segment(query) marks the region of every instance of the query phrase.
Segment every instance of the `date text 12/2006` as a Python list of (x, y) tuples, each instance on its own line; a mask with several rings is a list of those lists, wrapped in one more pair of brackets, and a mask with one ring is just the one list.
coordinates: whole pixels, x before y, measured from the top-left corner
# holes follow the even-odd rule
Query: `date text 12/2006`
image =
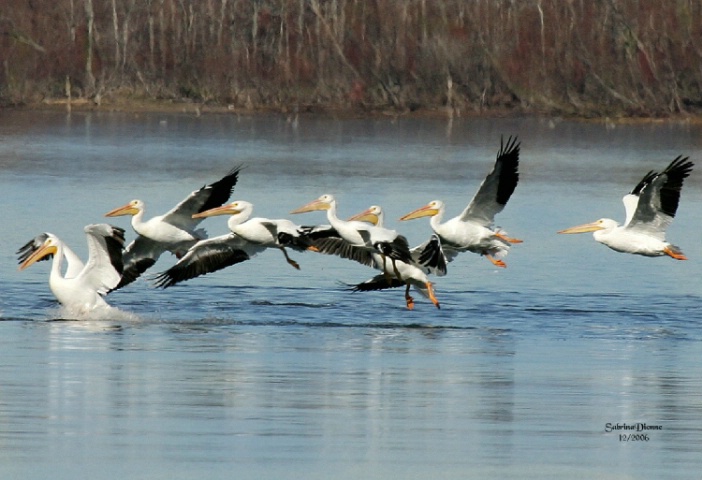
[(646, 442), (650, 440), (649, 435), (647, 434), (619, 434), (619, 442)]

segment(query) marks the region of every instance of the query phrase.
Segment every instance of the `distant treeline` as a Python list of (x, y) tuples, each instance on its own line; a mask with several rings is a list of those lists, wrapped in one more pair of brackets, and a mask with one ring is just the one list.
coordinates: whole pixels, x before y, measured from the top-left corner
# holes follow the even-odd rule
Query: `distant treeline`
[(593, 116), (607, 115), (662, 116), (702, 109), (702, 0), (165, 0), (0, 0), (0, 98), (3, 104), (19, 104), (69, 96), (98, 103), (121, 97), (187, 100), (203, 104), (232, 105), (236, 108), (273, 107), (283, 109), (351, 108), (407, 110), (445, 108), (458, 112), (499, 109)]

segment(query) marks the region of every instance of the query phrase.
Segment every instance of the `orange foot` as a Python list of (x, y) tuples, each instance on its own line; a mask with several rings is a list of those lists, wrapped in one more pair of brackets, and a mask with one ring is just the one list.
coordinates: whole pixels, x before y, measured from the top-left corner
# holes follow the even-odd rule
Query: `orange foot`
[(413, 310), (414, 308), (414, 299), (410, 295), (406, 295), (406, 303), (407, 307), (409, 310)]
[(665, 247), (663, 251), (665, 254), (677, 260), (687, 260), (687, 258), (682, 252), (678, 250), (674, 250), (669, 247)]
[(498, 232), (494, 235), (504, 241), (509, 242), (507, 243), (514, 244), (523, 243), (523, 240), (515, 238), (508, 237), (503, 234)]
[(434, 293), (433, 285), (431, 282), (427, 282), (426, 285), (428, 291), (429, 297), (432, 302), (436, 307), (438, 309), (440, 309), (440, 304)]
[(497, 259), (490, 255), (486, 255), (486, 256), (495, 266), (503, 268), (506, 268), (507, 265), (506, 264), (504, 261)]

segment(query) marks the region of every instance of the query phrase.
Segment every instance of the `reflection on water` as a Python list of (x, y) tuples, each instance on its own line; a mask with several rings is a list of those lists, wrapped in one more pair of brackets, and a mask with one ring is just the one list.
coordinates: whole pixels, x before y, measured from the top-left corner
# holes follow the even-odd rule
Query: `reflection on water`
[[(648, 169), (662, 167), (680, 153), (698, 157), (700, 132), (692, 125), (630, 125), (608, 130), (602, 125), (520, 119), (491, 120), (455, 119), (449, 132), (441, 120), (334, 120), (302, 117), (296, 129), (281, 117), (200, 117), (151, 115), (3, 113), (0, 119), (0, 181), (5, 228), (0, 237), (0, 473), (5, 478), (201, 478), (293, 478), (697, 478), (700, 464), (702, 389), (699, 361), (702, 318), (699, 313), (702, 248), (698, 239), (702, 216), (699, 174), (686, 181), (679, 213), (668, 234), (691, 258), (685, 263), (611, 253), (588, 237), (560, 238), (554, 231), (605, 215), (622, 219), (621, 198)], [(259, 216), (286, 217), (289, 210), (327, 191), (338, 196), (342, 216), (376, 203), (385, 206), (390, 224), (418, 243), (429, 232), (426, 222), (396, 222), (397, 217), (435, 197), (446, 201), (451, 215), (463, 208), (491, 165), (501, 134), (522, 138), (522, 181), (498, 222), (526, 243), (514, 247), (503, 270), (474, 255), (460, 257), (437, 283), (441, 311), (419, 297), (415, 312), (405, 310), (402, 291), (351, 294), (345, 285), (367, 279), (372, 273), (360, 266), (310, 253), (295, 255), (303, 269), (291, 270), (277, 252), (165, 291), (149, 288), (148, 278), (108, 297), (118, 311), (100, 320), (69, 321), (48, 291), (46, 264), (17, 273), (14, 250), (42, 230), (59, 234), (82, 256), (85, 249), (82, 225), (103, 220), (104, 212), (137, 196), (147, 201), (147, 216), (167, 210), (189, 193), (240, 162), (246, 165), (234, 197), (252, 201)], [(662, 425), (646, 442), (626, 442), (603, 430), (608, 421)], [(224, 221), (203, 224), (212, 235), (224, 232)], [(173, 260), (164, 255), (154, 270), (166, 269)], [(325, 221), (310, 213), (308, 223)]]

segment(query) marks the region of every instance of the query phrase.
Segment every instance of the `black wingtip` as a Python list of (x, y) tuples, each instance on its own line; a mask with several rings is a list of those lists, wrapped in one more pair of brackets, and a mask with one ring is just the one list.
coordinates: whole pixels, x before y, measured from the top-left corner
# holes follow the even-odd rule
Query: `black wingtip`
[(498, 184), (496, 203), (505, 206), (514, 192), (519, 181), (519, 168), (520, 144), (516, 136), (509, 136), (505, 143), (502, 136), (500, 150), (498, 151), (495, 168), (498, 169), (500, 180)]
[(646, 174), (638, 184), (634, 187), (630, 193), (634, 195), (640, 195), (641, 191), (659, 174), (652, 170)]
[(123, 257), (125, 238), (125, 230), (119, 227), (110, 225), (111, 231), (111, 235), (106, 237), (105, 238), (106, 245), (111, 264), (116, 271), (122, 276), (124, 268), (123, 261)]
[(518, 136), (514, 136), (510, 135), (504, 143), (504, 136), (500, 136), (500, 149), (497, 154), (497, 159), (503, 156), (508, 155), (512, 155), (516, 154), (518, 157), (520, 150), (521, 142), (518, 141)]
[(676, 157), (662, 173), (679, 178), (681, 182), (683, 178), (687, 178), (691, 173), (694, 166), (693, 162), (689, 160), (689, 156), (684, 157), (681, 155)]
[(143, 258), (133, 263), (130, 267), (127, 267), (122, 273), (122, 277), (118, 285), (111, 289), (108, 293), (122, 288), (134, 282), (147, 270), (156, 263), (156, 260), (149, 258)]
[(232, 169), (223, 177), (217, 181), (202, 188), (205, 189), (210, 189), (211, 193), (207, 199), (199, 209), (198, 213), (224, 205), (229, 199), (238, 181), (239, 174), (244, 167), (244, 165), (238, 165)]
[(661, 188), (660, 193), (661, 208), (663, 212), (671, 217), (675, 216), (678, 206), (684, 179), (688, 177), (692, 171), (694, 165), (693, 162), (689, 161), (689, 157), (677, 156), (661, 174), (661, 176), (666, 176), (665, 181)]
[(156, 288), (160, 288), (165, 289), (169, 287), (173, 286), (179, 282), (168, 274), (168, 270), (157, 275), (154, 279), (153, 286)]

